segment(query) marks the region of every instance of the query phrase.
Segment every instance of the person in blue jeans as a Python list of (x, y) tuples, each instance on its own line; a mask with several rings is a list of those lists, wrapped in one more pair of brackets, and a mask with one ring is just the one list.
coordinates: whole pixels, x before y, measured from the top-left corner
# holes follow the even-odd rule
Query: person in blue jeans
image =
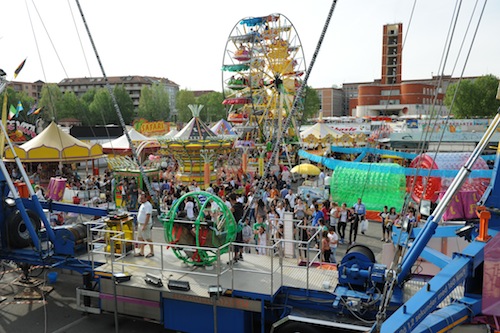
[(336, 252), (338, 244), (338, 240), (339, 240), (338, 236), (335, 231), (335, 227), (331, 226), (328, 231), (329, 244), (331, 253), (330, 256), (330, 263), (337, 263), (336, 258)]
[(359, 223), (363, 220), (365, 219), (366, 213), (366, 208), (364, 204), (362, 203), (362, 199), (360, 198), (359, 197), (357, 202), (353, 207), (354, 214), (354, 218), (351, 223), (349, 239), (350, 244), (354, 244), (356, 241)]

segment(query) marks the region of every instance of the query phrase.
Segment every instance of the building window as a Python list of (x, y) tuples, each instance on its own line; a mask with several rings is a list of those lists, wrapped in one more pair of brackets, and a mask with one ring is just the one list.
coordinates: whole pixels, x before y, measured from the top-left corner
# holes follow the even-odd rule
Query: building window
[(399, 95), (400, 93), (401, 92), (397, 89), (393, 90), (382, 90), (381, 92), (381, 96), (390, 96)]

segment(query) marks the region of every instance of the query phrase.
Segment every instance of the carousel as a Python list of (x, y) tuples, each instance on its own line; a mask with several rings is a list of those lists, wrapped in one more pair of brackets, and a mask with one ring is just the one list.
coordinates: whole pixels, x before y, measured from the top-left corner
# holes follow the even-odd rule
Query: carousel
[[(53, 121), (42, 132), (32, 139), (21, 145), (13, 145), (13, 152), (10, 147), (6, 148), (3, 158), (3, 162), (14, 162), (16, 157), (23, 163), (27, 164), (32, 173), (31, 177), (33, 182), (39, 184), (48, 190), (47, 196), (54, 200), (58, 201), (62, 199), (63, 195), (63, 191), (67, 179), (63, 177), (68, 175), (70, 169), (76, 168), (76, 163), (83, 162), (92, 161), (92, 167), (94, 170), (94, 161), (104, 157), (101, 145), (97, 144), (90, 145), (79, 140), (64, 131)], [(53, 186), (56, 174), (62, 176), (57, 178), (57, 186)]]
[(212, 182), (216, 180), (216, 175), (214, 162), (219, 155), (227, 153), (232, 149), (235, 137), (222, 137), (217, 135), (205, 124), (200, 120), (199, 115), (204, 105), (189, 105), (190, 110), (192, 111), (193, 117), (177, 134), (170, 138), (159, 138), (161, 148), (160, 152), (163, 156), (172, 154), (179, 164), (179, 171), (176, 177), (180, 182), (187, 183), (194, 181), (201, 183), (207, 186)]

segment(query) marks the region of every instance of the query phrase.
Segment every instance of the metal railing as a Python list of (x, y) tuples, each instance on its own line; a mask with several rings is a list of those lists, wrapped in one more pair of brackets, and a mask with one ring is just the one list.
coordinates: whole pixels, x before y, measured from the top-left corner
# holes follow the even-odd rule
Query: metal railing
[[(163, 242), (154, 242), (140, 241), (133, 239), (126, 239), (123, 231), (106, 229), (106, 222), (88, 224), (88, 239), (89, 259), (92, 263), (93, 271), (98, 267), (99, 259), (104, 259), (106, 264), (109, 264), (112, 276), (117, 272), (127, 272), (127, 267), (149, 271), (158, 271), (163, 276), (178, 274), (185, 276), (203, 276), (213, 278), (224, 289), (235, 290), (236, 274), (244, 273), (267, 276), (270, 280), (269, 295), (272, 296), (280, 287), (284, 286), (284, 269), (299, 269), (304, 270), (306, 276), (305, 285), (300, 288), (310, 289), (310, 270), (319, 260), (321, 251), (315, 248), (312, 244), (321, 231), (316, 227), (297, 225), (296, 230), (303, 228), (310, 229), (312, 235), (308, 241), (279, 239), (274, 244), (265, 246), (254, 244), (231, 242), (218, 247), (206, 247), (190, 245), (174, 244)], [(181, 260), (172, 255), (167, 253), (173, 247), (179, 250), (195, 251), (200, 250), (209, 251), (215, 255), (216, 259), (213, 265), (214, 270), (190, 269), (186, 266), (178, 265), (165, 265), (165, 263)], [(262, 248), (266, 250), (266, 257), (270, 257), (268, 267), (251, 265), (244, 267), (233, 263), (235, 246), (239, 246), (243, 249), (253, 249)], [(156, 257), (159, 253), (160, 260), (145, 264), (127, 260), (127, 253), (129, 248), (135, 249), (138, 244), (150, 245), (154, 246)], [(305, 251), (305, 265), (299, 267), (296, 262), (285, 256), (284, 249), (286, 243), (292, 243), (294, 247), (294, 258), (299, 251)], [(226, 274), (230, 274), (229, 284), (225, 278), (225, 285), (221, 285), (222, 279)], [(227, 254), (229, 265), (225, 265), (223, 258)], [(115, 249), (120, 248), (119, 254)]]

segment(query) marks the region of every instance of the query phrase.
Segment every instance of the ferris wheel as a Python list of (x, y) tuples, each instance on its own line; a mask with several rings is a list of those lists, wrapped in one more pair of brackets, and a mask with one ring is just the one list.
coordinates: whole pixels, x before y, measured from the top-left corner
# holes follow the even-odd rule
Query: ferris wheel
[[(240, 135), (241, 139), (263, 144), (272, 142), (283, 129), (284, 121), (290, 113), (304, 74), (306, 70), (305, 59), (299, 37), (293, 25), (283, 14), (272, 14), (267, 16), (247, 18), (241, 20), (235, 25), (228, 38), (225, 49), (222, 70), (222, 79), (224, 95), (224, 103), (227, 107), (228, 119)], [(298, 129), (297, 118), (301, 117), (302, 111), (301, 97), (296, 112), (284, 139), (289, 140), (298, 136)]]

